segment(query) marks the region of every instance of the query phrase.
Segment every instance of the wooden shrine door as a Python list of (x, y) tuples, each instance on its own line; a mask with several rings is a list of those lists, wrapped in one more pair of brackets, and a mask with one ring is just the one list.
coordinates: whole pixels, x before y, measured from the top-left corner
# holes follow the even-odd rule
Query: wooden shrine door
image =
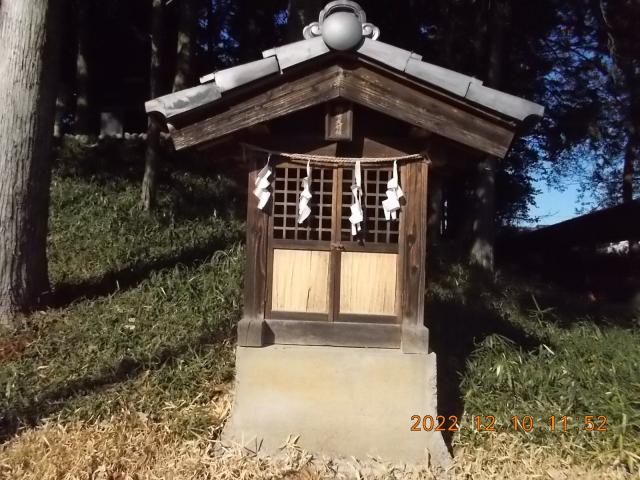
[(355, 237), (351, 235), (350, 208), (353, 201), (350, 187), (353, 182), (353, 166), (325, 167), (312, 167), (312, 183), (311, 216), (303, 223), (298, 225), (297, 216), (302, 177), (306, 176), (306, 167), (297, 164), (281, 163), (275, 169), (269, 226), (267, 277), (266, 319), (312, 320), (340, 322), (399, 323), (399, 243), (401, 219), (386, 221), (382, 207), (388, 181), (392, 173), (392, 165), (363, 165), (362, 178), (362, 205), (365, 216), (361, 232)]

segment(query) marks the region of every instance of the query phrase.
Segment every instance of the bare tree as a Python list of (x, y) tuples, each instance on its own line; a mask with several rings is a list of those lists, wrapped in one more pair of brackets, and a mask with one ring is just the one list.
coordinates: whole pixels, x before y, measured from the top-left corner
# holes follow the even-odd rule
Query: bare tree
[(637, 28), (640, 17), (640, 5), (636, 2), (624, 0), (600, 0), (599, 5), (602, 18), (607, 34), (610, 53), (615, 63), (616, 69), (611, 70), (614, 74), (614, 80), (623, 89), (627, 91), (628, 97), (628, 109), (624, 126), (627, 134), (627, 144), (625, 150), (622, 183), (622, 202), (629, 202), (633, 200), (634, 194), (634, 186), (635, 166), (640, 160), (640, 115), (640, 35)]
[(0, 57), (0, 157), (0, 325), (13, 326), (18, 324), (22, 314), (37, 306), (44, 292), (48, 291), (48, 279), (46, 245), (50, 176), (50, 153), (56, 96), (58, 40), (57, 24), (58, 0), (3, 0), (0, 4), (0, 43), (2, 50)]
[(289, 0), (288, 9), (287, 8), (288, 17), (286, 37), (288, 42), (295, 42), (303, 39), (302, 32), (304, 27), (310, 23), (318, 20), (318, 15), (320, 11), (327, 2), (323, 0)]
[[(161, 153), (161, 125), (153, 116), (149, 118), (147, 137), (147, 145), (145, 157), (145, 171), (143, 180), (141, 201), (144, 209), (148, 211), (154, 208), (156, 197), (158, 165)], [(150, 98), (155, 98), (161, 95), (162, 91), (162, 36), (164, 29), (163, 12), (163, 0), (152, 0), (150, 73), (149, 86)]]
[[(624, 125), (627, 137), (627, 141), (625, 149), (622, 177), (622, 201), (626, 203), (634, 200), (634, 183), (640, 161), (640, 34), (637, 29), (640, 18), (640, 6), (637, 2), (625, 0), (599, 0), (600, 11), (608, 39), (608, 46), (616, 68), (612, 69), (614, 80), (627, 93), (628, 103)], [(631, 240), (629, 246), (629, 251), (632, 256), (640, 258), (640, 242)]]
[(198, 13), (198, 2), (195, 0), (180, 0), (180, 19), (178, 32), (177, 45), (176, 70), (173, 85), (173, 92), (177, 92), (186, 88), (192, 86), (194, 74), (193, 69), (195, 50), (195, 37), (197, 29)]
[[(179, 6), (180, 12), (180, 18), (177, 39), (176, 68), (172, 91), (177, 92), (189, 87), (194, 83), (194, 61), (196, 41), (195, 37), (197, 29), (198, 13), (198, 0), (180, 0)], [(161, 135), (162, 131), (160, 125), (155, 118), (150, 118), (149, 123), (145, 161), (145, 174), (142, 187), (142, 203), (145, 210), (151, 210), (155, 207), (159, 164), (162, 156)], [(161, 42), (164, 29), (162, 1), (154, 0), (152, 14), (152, 46), (150, 87), (151, 99), (162, 94), (162, 76), (165, 60), (162, 50)]]
[(67, 83), (61, 80), (59, 83), (56, 104), (54, 127), (54, 137), (61, 138), (64, 131), (64, 122), (65, 116), (69, 113), (72, 95), (72, 92)]
[(76, 0), (73, 5), (76, 10), (77, 26), (76, 24), (77, 34), (76, 80), (76, 111), (74, 131), (78, 134), (88, 135), (91, 130), (91, 118), (89, 60), (90, 55), (89, 48), (89, 38), (91, 34), (90, 9), (90, 2), (87, 0)]
[[(488, 271), (492, 271), (494, 266), (495, 216), (496, 207), (495, 196), (495, 181), (498, 162), (495, 157), (487, 157), (477, 165), (476, 186), (474, 193), (474, 204), (475, 216), (472, 227), (473, 235), (473, 240), (470, 253), (470, 262)], [(498, 89), (502, 86), (505, 51), (505, 33), (511, 19), (511, 9), (510, 0), (497, 0), (490, 2), (489, 10), (488, 59), (487, 82), (490, 87)]]

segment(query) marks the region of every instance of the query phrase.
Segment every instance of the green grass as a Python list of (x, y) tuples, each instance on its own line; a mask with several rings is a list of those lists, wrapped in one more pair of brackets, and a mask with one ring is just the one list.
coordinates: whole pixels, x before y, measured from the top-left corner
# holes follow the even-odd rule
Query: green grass
[[(244, 258), (241, 243), (243, 223), (224, 213), (229, 207), (215, 198), (230, 187), (226, 180), (202, 178), (186, 174), (174, 173), (171, 187), (161, 187), (159, 214), (147, 215), (138, 208), (139, 185), (133, 172), (106, 175), (91, 171), (92, 165), (69, 167), (69, 160), (60, 163), (54, 172), (48, 253), (55, 301), (62, 301), (62, 307), (36, 313), (30, 325), (4, 341), (8, 358), (0, 359), (0, 433), (7, 437), (19, 426), (34, 424), (48, 416), (107, 417), (125, 406), (153, 415), (162, 415), (166, 405), (201, 398), (203, 405), (214, 392), (216, 385), (231, 379), (233, 366), (230, 339), (241, 310), (241, 287)], [(193, 417), (186, 423), (204, 423)]]
[(108, 147), (83, 147), (72, 142), (61, 152), (66, 156), (58, 162), (52, 182), (49, 248), (50, 277), (55, 284), (80, 281), (102, 276), (106, 273), (148, 264), (213, 245), (220, 245), (241, 239), (242, 223), (237, 220), (238, 203), (237, 186), (222, 176), (210, 178), (175, 172), (160, 187), (158, 213), (148, 215), (140, 211), (140, 162), (127, 164), (126, 159), (113, 159), (111, 164), (103, 157), (116, 153), (125, 154)]
[[(633, 472), (640, 467), (640, 335), (630, 310), (625, 317), (617, 306), (597, 307), (598, 315), (589, 314), (590, 307), (580, 298), (546, 284), (509, 273), (482, 284), (470, 270), (455, 266), (434, 281), (431, 291), (431, 304), (457, 305), (457, 312), (463, 311), (467, 315), (459, 322), (449, 320), (444, 327), (434, 328), (440, 349), (449, 348), (439, 359), (440, 364), (448, 358), (458, 367), (454, 372), (462, 400), (461, 408), (452, 412), (462, 418), (463, 428), (455, 440), (461, 444), (477, 444), (493, 433), (477, 430), (475, 417), (480, 415), (482, 424), (486, 426), (490, 416), (495, 416), (495, 430), (515, 431), (513, 416), (532, 416), (533, 428), (529, 433), (518, 427), (517, 432), (530, 442), (546, 445), (569, 443), (574, 446), (576, 458), (596, 458), (607, 464), (622, 462)], [(591, 414), (599, 425), (598, 416), (606, 416), (606, 432), (585, 430), (585, 418)], [(556, 430), (552, 433), (549, 418), (556, 416)], [(566, 433), (561, 419), (568, 416)]]
[[(125, 159), (110, 165), (110, 150), (88, 151), (85, 146), (67, 146), (54, 172), (49, 243), (50, 270), (56, 307), (35, 314), (29, 326), (0, 340), (0, 435), (9, 439), (16, 431), (55, 416), (58, 420), (108, 418), (125, 408), (179, 426), (185, 437), (205, 431), (210, 419), (205, 405), (216, 395), (217, 388), (233, 377), (233, 329), (241, 313), (241, 288), (244, 257), (237, 187), (223, 176), (204, 177), (175, 172), (161, 188), (159, 213), (149, 216), (138, 209), (140, 162), (126, 162), (126, 154), (139, 159), (139, 150), (122, 154)], [(460, 416), (465, 427), (471, 425), (471, 415), (495, 415), (497, 426), (510, 427), (512, 415), (532, 415), (536, 426), (525, 438), (539, 444), (573, 443), (577, 458), (595, 458), (606, 464), (622, 462), (631, 470), (637, 469), (640, 446), (640, 330), (628, 319), (602, 309), (594, 316), (580, 299), (512, 273), (487, 282), (466, 269), (456, 265), (435, 269), (431, 277), (429, 312), (432, 341), (439, 358), (439, 387), (448, 413)], [(550, 432), (546, 423), (549, 416), (607, 415), (607, 432)], [(456, 444), (481, 444), (489, 433), (466, 428), (454, 437)], [(176, 416), (172, 406), (187, 402), (195, 407)]]

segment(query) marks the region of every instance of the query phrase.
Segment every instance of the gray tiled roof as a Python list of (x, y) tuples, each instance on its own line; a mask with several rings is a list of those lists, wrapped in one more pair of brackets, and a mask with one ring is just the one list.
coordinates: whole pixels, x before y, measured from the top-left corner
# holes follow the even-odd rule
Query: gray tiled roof
[[(521, 122), (530, 117), (542, 117), (545, 109), (536, 103), (484, 86), (480, 80), (422, 61), (421, 56), (406, 50), (369, 38), (365, 38), (354, 55), (374, 61), (422, 82), (426, 85), (434, 86), (463, 100)], [(322, 37), (315, 37), (274, 48), (263, 52), (263, 59), (247, 63), (217, 72), (203, 77), (201, 85), (148, 101), (145, 105), (147, 113), (156, 112), (164, 116), (167, 121), (186, 112), (203, 106), (212, 104), (222, 98), (226, 92), (260, 79), (279, 74), (294, 66), (299, 65), (330, 53)]]

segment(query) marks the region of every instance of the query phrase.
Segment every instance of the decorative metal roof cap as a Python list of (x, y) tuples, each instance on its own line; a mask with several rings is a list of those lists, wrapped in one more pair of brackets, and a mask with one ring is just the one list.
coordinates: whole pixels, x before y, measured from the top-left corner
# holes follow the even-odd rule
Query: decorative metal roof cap
[(358, 3), (348, 0), (336, 0), (327, 4), (320, 13), (318, 22), (314, 22), (305, 27), (302, 34), (306, 40), (321, 36), (328, 47), (334, 50), (343, 51), (356, 49), (362, 42), (365, 36), (376, 41), (381, 32), (378, 27), (366, 21), (366, 14)]

